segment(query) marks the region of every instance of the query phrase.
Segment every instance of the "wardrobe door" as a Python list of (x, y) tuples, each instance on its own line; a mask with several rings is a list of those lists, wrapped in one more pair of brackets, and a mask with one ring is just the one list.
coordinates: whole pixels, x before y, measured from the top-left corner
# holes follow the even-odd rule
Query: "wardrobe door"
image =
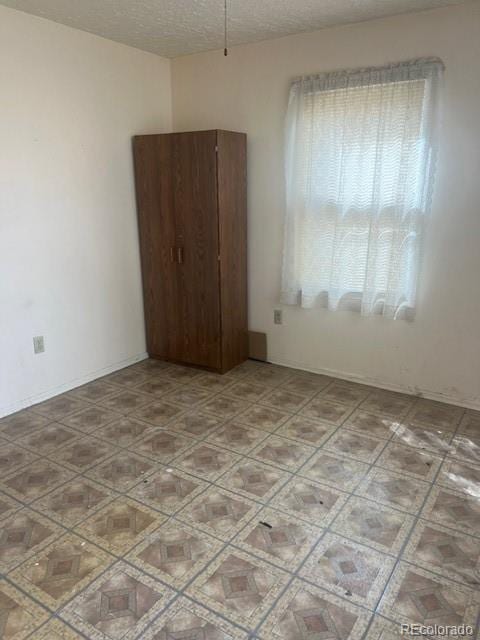
[(221, 365), (221, 342), (218, 229), (216, 169), (216, 131), (173, 134), (173, 153), (172, 157), (175, 224), (177, 266), (177, 296), (176, 301), (179, 311), (175, 337), (176, 341), (176, 360), (183, 362), (218, 369)]
[(147, 348), (149, 355), (167, 359), (175, 358), (175, 341), (171, 339), (175, 332), (179, 310), (176, 306), (177, 275), (176, 270), (175, 255), (172, 250), (175, 244), (175, 218), (174, 213), (172, 169), (172, 138), (167, 135), (136, 136), (133, 143), (139, 230), (142, 269)]

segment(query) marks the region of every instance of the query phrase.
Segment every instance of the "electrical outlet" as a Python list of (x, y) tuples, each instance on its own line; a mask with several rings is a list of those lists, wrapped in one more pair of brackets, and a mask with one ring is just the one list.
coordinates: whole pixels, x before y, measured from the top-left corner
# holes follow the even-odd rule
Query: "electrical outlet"
[(34, 353), (36, 354), (43, 353), (45, 350), (44, 337), (42, 336), (35, 336), (34, 338), (33, 336)]
[(274, 324), (282, 324), (283, 322), (283, 317), (282, 310), (278, 309), (275, 309), (274, 312)]

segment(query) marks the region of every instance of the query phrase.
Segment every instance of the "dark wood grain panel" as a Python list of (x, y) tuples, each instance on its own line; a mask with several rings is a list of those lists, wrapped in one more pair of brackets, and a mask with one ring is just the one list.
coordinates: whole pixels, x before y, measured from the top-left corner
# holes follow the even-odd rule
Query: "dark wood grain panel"
[[(176, 280), (175, 264), (171, 262), (170, 248), (175, 245), (175, 228), (172, 171), (172, 139), (168, 136), (160, 135), (136, 136), (133, 143), (139, 234), (142, 268), (145, 319), (148, 353), (153, 356), (169, 359), (175, 356), (171, 339), (172, 331), (175, 331), (175, 318), (178, 312), (175, 305), (177, 285)], [(169, 308), (166, 313), (167, 303)]]
[(227, 371), (248, 358), (247, 268), (247, 209), (246, 134), (224, 131), (217, 131), (218, 154), (217, 167), (219, 223), (220, 271), (220, 289), (222, 316), (222, 370)]
[(216, 369), (221, 367), (219, 270), (218, 259), (218, 231), (216, 165), (216, 131), (173, 134), (173, 155), (172, 159), (175, 220), (178, 280), (177, 298), (179, 311), (176, 348), (177, 360)]

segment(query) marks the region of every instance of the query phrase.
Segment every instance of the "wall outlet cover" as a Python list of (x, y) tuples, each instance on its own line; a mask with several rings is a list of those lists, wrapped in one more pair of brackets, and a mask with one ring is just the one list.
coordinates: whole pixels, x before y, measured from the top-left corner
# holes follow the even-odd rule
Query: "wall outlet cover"
[(282, 324), (283, 322), (283, 314), (282, 310), (278, 309), (275, 309), (274, 312), (274, 324)]
[(44, 337), (42, 336), (35, 336), (33, 338), (34, 352), (35, 354), (42, 353), (45, 351)]

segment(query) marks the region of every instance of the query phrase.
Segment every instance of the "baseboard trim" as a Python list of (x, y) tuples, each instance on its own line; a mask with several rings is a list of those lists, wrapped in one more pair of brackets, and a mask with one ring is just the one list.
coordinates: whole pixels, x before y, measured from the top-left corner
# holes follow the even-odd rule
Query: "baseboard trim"
[(348, 373), (331, 369), (321, 368), (310, 368), (296, 361), (270, 359), (267, 361), (277, 365), (293, 368), (300, 370), (329, 376), (366, 385), (402, 393), (416, 397), (420, 397), (470, 409), (476, 410), (480, 410), (480, 399), (476, 398), (460, 397), (456, 397), (416, 387), (408, 387), (400, 385), (390, 384), (375, 378)]
[(79, 378), (70, 381), (66, 383), (50, 389), (34, 396), (31, 396), (11, 405), (0, 408), (0, 418), (4, 417), (28, 407), (51, 398), (62, 393), (69, 391), (103, 376), (148, 358), (146, 351), (141, 353), (116, 363), (89, 373)]
[[(412, 388), (400, 385), (390, 384), (376, 378), (358, 375), (332, 369), (307, 367), (302, 363), (295, 361), (270, 359), (267, 361), (280, 366), (284, 366), (300, 370), (329, 376), (366, 385), (446, 403), (475, 410), (480, 410), (480, 399), (455, 397), (421, 388)], [(97, 370), (37, 395), (31, 396), (11, 405), (0, 408), (0, 418), (4, 417), (65, 392), (126, 367), (148, 358), (148, 354), (144, 352)]]

